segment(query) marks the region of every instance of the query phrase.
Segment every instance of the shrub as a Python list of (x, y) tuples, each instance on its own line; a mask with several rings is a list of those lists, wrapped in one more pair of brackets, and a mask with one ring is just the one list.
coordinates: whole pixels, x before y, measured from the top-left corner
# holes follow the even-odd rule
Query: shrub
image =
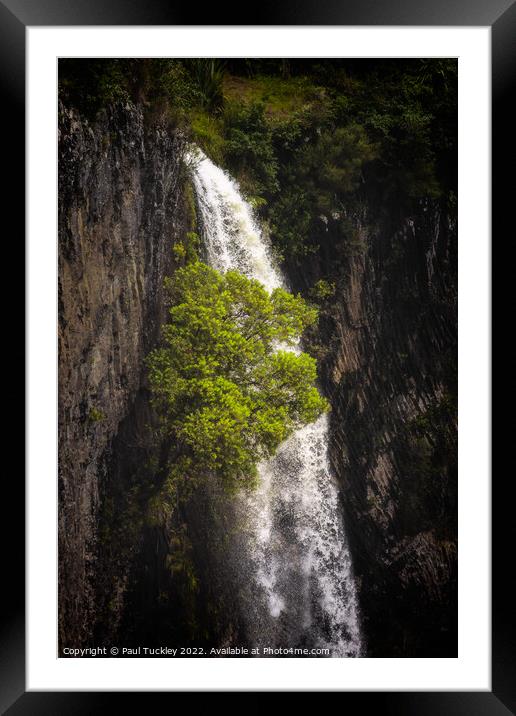
[[(249, 279), (234, 270), (223, 275), (197, 260), (180, 269), (166, 283), (172, 304), (168, 322), (163, 328), (163, 346), (153, 351), (147, 359), (154, 406), (160, 418), (162, 431), (177, 444), (178, 456), (170, 472), (166, 487), (169, 494), (175, 490), (178, 482), (194, 484), (199, 474), (216, 473), (229, 491), (255, 485), (257, 462), (272, 455), (281, 442), (300, 425), (314, 421), (328, 406), (315, 387), (316, 363), (309, 355), (286, 350), (298, 340), (301, 332), (316, 321), (317, 312), (300, 298), (278, 288), (270, 296), (258, 281)], [(286, 348), (277, 350), (278, 341)]]

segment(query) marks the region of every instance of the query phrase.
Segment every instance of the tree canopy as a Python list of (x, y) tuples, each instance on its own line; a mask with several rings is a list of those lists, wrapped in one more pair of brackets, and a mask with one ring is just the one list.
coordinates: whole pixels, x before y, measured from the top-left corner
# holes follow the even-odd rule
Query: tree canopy
[(317, 320), (317, 311), (301, 298), (279, 288), (269, 294), (260, 283), (232, 270), (222, 274), (198, 260), (179, 269), (165, 282), (171, 303), (168, 320), (162, 331), (163, 345), (152, 352), (147, 359), (154, 406), (160, 418), (162, 431), (176, 442), (179, 455), (173, 470), (175, 477), (180, 472), (184, 480), (195, 480), (196, 474), (211, 472), (218, 473), (229, 490), (256, 484), (257, 462), (272, 455), (276, 449), (297, 427), (315, 420), (329, 407), (316, 388), (316, 360), (296, 348), (300, 334)]

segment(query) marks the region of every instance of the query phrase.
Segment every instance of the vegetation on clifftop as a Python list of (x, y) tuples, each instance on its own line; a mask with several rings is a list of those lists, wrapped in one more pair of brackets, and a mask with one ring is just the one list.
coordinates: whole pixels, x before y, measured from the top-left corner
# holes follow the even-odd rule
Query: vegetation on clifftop
[(378, 208), (396, 206), (406, 214), (422, 199), (452, 196), (456, 173), (457, 61), (453, 59), (370, 60), (234, 59), (118, 59), (110, 60), (60, 60), (60, 96), (92, 116), (111, 101), (132, 101), (141, 105), (148, 116), (164, 116), (172, 129), (179, 129), (197, 143), (214, 161), (232, 171), (270, 229), (271, 239), (279, 255), (290, 259), (319, 251), (325, 237), (327, 222), (333, 222), (344, 251), (356, 250), (356, 235), (346, 215), (367, 203)]

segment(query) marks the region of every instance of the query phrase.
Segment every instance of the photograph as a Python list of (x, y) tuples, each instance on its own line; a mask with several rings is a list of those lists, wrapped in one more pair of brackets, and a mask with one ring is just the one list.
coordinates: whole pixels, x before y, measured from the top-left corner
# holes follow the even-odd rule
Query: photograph
[(58, 384), (58, 658), (458, 658), (458, 202), (458, 57), (341, 57), (59, 57), (57, 64), (58, 256), (57, 282)]

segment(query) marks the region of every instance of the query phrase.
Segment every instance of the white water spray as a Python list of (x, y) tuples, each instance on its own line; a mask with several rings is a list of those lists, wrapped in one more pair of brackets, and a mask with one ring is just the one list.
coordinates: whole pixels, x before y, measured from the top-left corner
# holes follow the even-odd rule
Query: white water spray
[[(239, 565), (246, 578), (247, 597), (242, 608), (250, 641), (254, 646), (328, 648), (333, 657), (361, 656), (362, 648), (356, 593), (350, 557), (339, 504), (338, 490), (328, 462), (328, 420), (325, 414), (316, 422), (300, 429), (282, 444), (274, 458), (259, 464), (259, 488), (252, 494), (238, 498), (237, 505), (242, 532), (238, 548)], [(240, 194), (237, 183), (196, 149), (192, 156), (193, 177), (202, 223), (208, 262), (219, 271), (233, 269), (258, 280), (270, 291), (285, 284), (256, 221), (251, 207)]]

